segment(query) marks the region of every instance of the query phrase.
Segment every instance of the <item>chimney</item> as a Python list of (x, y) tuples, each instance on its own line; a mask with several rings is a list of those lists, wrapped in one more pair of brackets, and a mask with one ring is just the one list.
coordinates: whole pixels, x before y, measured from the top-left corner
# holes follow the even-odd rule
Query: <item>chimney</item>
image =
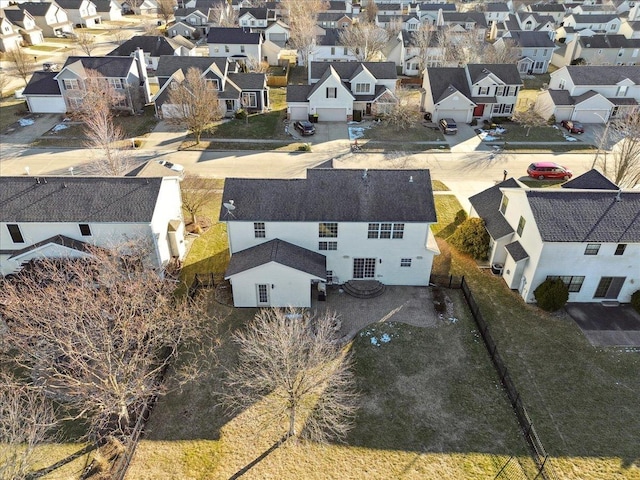
[(137, 64), (140, 81), (140, 85), (144, 91), (145, 103), (149, 103), (151, 98), (151, 94), (147, 72), (146, 68), (146, 64), (143, 50), (139, 47), (137, 47), (133, 55)]

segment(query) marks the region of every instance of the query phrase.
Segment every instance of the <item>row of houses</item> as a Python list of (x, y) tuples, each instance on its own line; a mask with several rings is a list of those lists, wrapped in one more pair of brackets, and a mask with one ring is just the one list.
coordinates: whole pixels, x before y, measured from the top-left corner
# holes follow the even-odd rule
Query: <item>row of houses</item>
[[(231, 283), (236, 307), (284, 306), (310, 307), (313, 292), (327, 284), (342, 284), (352, 280), (371, 280), (387, 285), (428, 286), (434, 257), (440, 253), (430, 228), (437, 220), (429, 170), (393, 170), (337, 169), (325, 166), (308, 170), (306, 178), (293, 180), (230, 178), (225, 181), (220, 219), (226, 222), (231, 257), (225, 276)], [(623, 191), (594, 169), (554, 189), (530, 188), (512, 178), (471, 197), (472, 214), (484, 219), (490, 238), (490, 259), (510, 289), (517, 291), (526, 302), (534, 302), (533, 290), (547, 278), (560, 278), (567, 284), (571, 302), (629, 301), (640, 280), (640, 191)], [(16, 272), (29, 260), (41, 257), (77, 257), (86, 254), (88, 245), (109, 246), (134, 238), (146, 239), (155, 247), (151, 253), (154, 266), (161, 268), (185, 254), (179, 178), (170, 175), (147, 177), (0, 177), (0, 273), (5, 276)]]

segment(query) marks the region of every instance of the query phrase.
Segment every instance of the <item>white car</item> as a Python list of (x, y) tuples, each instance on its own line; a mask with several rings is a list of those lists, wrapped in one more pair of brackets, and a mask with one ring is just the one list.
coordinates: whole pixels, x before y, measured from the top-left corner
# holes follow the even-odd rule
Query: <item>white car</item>
[(165, 160), (157, 160), (157, 163), (163, 166), (181, 174), (182, 176), (184, 173), (184, 168), (182, 165), (169, 162)]

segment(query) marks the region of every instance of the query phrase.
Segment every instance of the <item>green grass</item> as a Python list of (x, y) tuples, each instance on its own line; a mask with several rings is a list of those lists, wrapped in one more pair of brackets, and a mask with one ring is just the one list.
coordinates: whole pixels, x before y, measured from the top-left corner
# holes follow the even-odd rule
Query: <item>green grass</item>
[(13, 98), (2, 99), (0, 103), (0, 131), (3, 131), (11, 125), (19, 120), (27, 111), (25, 100), (20, 100)]
[(439, 141), (444, 141), (444, 138), (440, 131), (418, 124), (406, 129), (398, 130), (382, 123), (378, 126), (374, 126), (364, 130), (364, 138), (367, 139), (385, 142), (411, 143), (412, 142)]
[(307, 85), (307, 68), (303, 66), (292, 66), (290, 69), (290, 73), (288, 83), (292, 85)]
[(553, 180), (539, 180), (528, 177), (520, 180), (518, 180), (522, 183), (526, 185), (531, 188), (539, 188), (558, 187), (566, 181), (561, 179)]
[(144, 107), (144, 113), (141, 115), (128, 115), (116, 116), (114, 119), (114, 123), (122, 128), (126, 139), (127, 138), (136, 137), (145, 135), (149, 133), (154, 129), (158, 122), (158, 120), (155, 116), (155, 109), (151, 106)]
[(449, 191), (450, 189), (442, 182), (438, 180), (432, 180), (432, 190), (435, 191)]
[(508, 130), (506, 133), (501, 135), (501, 139), (508, 142), (561, 142), (565, 141), (561, 131), (558, 129), (550, 126), (538, 127), (533, 127), (529, 129), (515, 123), (506, 122), (500, 125)]
[(430, 227), (435, 236), (442, 239), (446, 239), (454, 232), (457, 227), (466, 217), (466, 215), (455, 195), (441, 194), (434, 196), (438, 222)]
[(213, 139), (217, 138), (230, 139), (238, 138), (259, 140), (264, 138), (273, 139), (280, 139), (284, 140), (288, 138), (284, 131), (284, 120), (287, 113), (283, 110), (275, 110), (267, 113), (250, 115), (247, 121), (243, 119), (233, 119), (213, 127), (202, 135)]
[(524, 89), (529, 89), (538, 90), (542, 88), (545, 84), (549, 85), (550, 77), (549, 73), (544, 73), (546, 74), (533, 75), (532, 78), (524, 78), (523, 81), (524, 85)]

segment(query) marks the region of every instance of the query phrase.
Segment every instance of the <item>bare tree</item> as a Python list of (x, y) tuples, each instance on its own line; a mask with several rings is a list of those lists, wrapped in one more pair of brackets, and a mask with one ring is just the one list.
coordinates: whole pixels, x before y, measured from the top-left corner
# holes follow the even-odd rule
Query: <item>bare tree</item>
[(385, 123), (398, 131), (409, 128), (420, 121), (420, 115), (419, 103), (414, 92), (409, 91), (405, 89), (397, 88), (395, 94), (397, 100), (385, 114), (384, 119)]
[(238, 25), (238, 12), (232, 8), (230, 4), (225, 1), (216, 4), (210, 8), (208, 16), (210, 21), (218, 27), (233, 27)]
[(26, 53), (24, 49), (20, 48), (15, 48), (5, 53), (6, 60), (11, 63), (12, 67), (11, 69), (12, 75), (23, 80), (26, 86), (28, 82), (28, 79), (36, 68), (36, 61), (34, 57)]
[(434, 48), (436, 41), (437, 34), (436, 33), (436, 27), (427, 23), (423, 23), (413, 34), (413, 44), (418, 50), (420, 72), (423, 72), (425, 68), (429, 65), (429, 61), (431, 54), (439, 49)]
[(351, 27), (340, 32), (339, 37), (341, 45), (347, 47), (352, 54), (356, 57), (358, 61), (374, 61), (379, 59), (382, 51), (388, 42), (388, 34), (384, 29), (371, 24), (356, 24)]
[(370, 1), (364, 7), (359, 17), (363, 23), (367, 23), (376, 24), (377, 17), (379, 10), (377, 5), (375, 1)]
[(76, 37), (76, 42), (84, 53), (88, 56), (91, 56), (92, 52), (95, 47), (95, 36), (91, 34), (84, 32), (79, 32)]
[(496, 64), (516, 64), (521, 57), (521, 50), (514, 43), (512, 39), (507, 38), (503, 38), (503, 45), (496, 47), (496, 45), (487, 45), (483, 51), (483, 63)]
[(199, 144), (202, 133), (214, 122), (220, 119), (222, 115), (219, 107), (218, 94), (212, 83), (202, 76), (201, 72), (194, 68), (189, 68), (182, 82), (171, 87), (167, 102), (171, 107), (171, 114), (168, 120), (187, 129), (192, 132), (196, 139), (196, 144)]
[(545, 126), (547, 122), (540, 113), (536, 110), (535, 105), (531, 105), (525, 110), (517, 111), (513, 113), (512, 120), (515, 122), (528, 129), (525, 136), (529, 137), (530, 132), (531, 128), (536, 127), (540, 127)]
[(0, 480), (20, 480), (29, 478), (29, 474), (40, 459), (36, 452), (37, 447), (46, 442), (54, 440), (53, 428), (57, 423), (54, 409), (51, 400), (45, 397), (42, 390), (27, 384), (6, 373), (1, 373), (0, 378)]
[(268, 72), (269, 68), (269, 63), (263, 60), (258, 59), (254, 56), (250, 56), (245, 60), (245, 65), (248, 72), (260, 73), (264, 73)]
[(300, 435), (319, 441), (335, 438), (344, 438), (351, 425), (351, 419), (355, 413), (357, 397), (354, 390), (354, 379), (349, 355), (335, 341), (335, 317), (329, 314), (314, 319), (293, 310), (266, 309), (259, 312), (252, 323), (244, 330), (234, 333), (233, 338), (240, 348), (238, 366), (229, 373), (225, 396), (231, 409), (255, 408), (265, 424), (283, 425), (287, 438)]
[(48, 396), (65, 407), (70, 417), (86, 419), (88, 423), (87, 437), (96, 441), (110, 435), (121, 439), (127, 436), (140, 409), (152, 396), (165, 394), (170, 387), (162, 379), (163, 372), (172, 365), (172, 386), (177, 387), (196, 376), (198, 349), (207, 333), (206, 316), (200, 306), (186, 298), (174, 296), (175, 284), (169, 280), (161, 278), (153, 266), (144, 241), (135, 238), (131, 244), (119, 245), (111, 249), (89, 248), (85, 258), (37, 260), (26, 266), (14, 280), (0, 280), (0, 314), (7, 324), (6, 336), (9, 347), (16, 353), (14, 359), (45, 392)]
[(447, 27), (438, 31), (437, 36), (437, 41), (439, 48), (443, 49), (445, 63), (448, 65), (456, 65), (463, 66), (472, 63), (478, 63), (482, 61), (485, 46), (483, 41), (479, 41), (477, 31), (477, 29), (462, 32), (456, 31), (451, 27)]
[(175, 8), (177, 5), (175, 0), (156, 0), (158, 5), (157, 12), (158, 16), (163, 19), (166, 25), (174, 16)]
[(622, 188), (633, 188), (640, 183), (640, 108), (635, 107), (627, 116), (610, 121), (601, 138), (601, 144), (612, 144), (610, 152), (606, 152), (602, 155), (596, 157), (595, 163), (602, 171), (605, 176)]
[(301, 65), (306, 65), (309, 57), (313, 50), (315, 43), (318, 14), (324, 11), (328, 8), (328, 3), (324, 0), (282, 0), (280, 4), (285, 13), (285, 18), (290, 28), (290, 36), (289, 41), (292, 47), (298, 50), (301, 60)]
[(151, 36), (156, 36), (161, 34), (160, 30), (158, 28), (157, 23), (152, 22), (148, 21), (146, 21), (142, 23), (142, 26), (144, 34), (144, 35)]
[(385, 27), (385, 30), (387, 33), (388, 38), (393, 38), (397, 36), (403, 29), (402, 20), (399, 18), (395, 17), (391, 18)]
[(120, 45), (122, 44), (128, 39), (129, 35), (126, 30), (119, 28), (114, 30), (111, 33), (113, 40), (116, 44)]
[(199, 176), (192, 174), (186, 174), (181, 183), (182, 205), (183, 210), (191, 216), (191, 223), (197, 225), (197, 216), (204, 207), (211, 199), (212, 195), (215, 190), (215, 184), (212, 179)]
[(4, 95), (5, 91), (9, 85), (10, 83), (10, 79), (9, 77), (4, 71), (0, 70), (0, 97), (1, 99)]

